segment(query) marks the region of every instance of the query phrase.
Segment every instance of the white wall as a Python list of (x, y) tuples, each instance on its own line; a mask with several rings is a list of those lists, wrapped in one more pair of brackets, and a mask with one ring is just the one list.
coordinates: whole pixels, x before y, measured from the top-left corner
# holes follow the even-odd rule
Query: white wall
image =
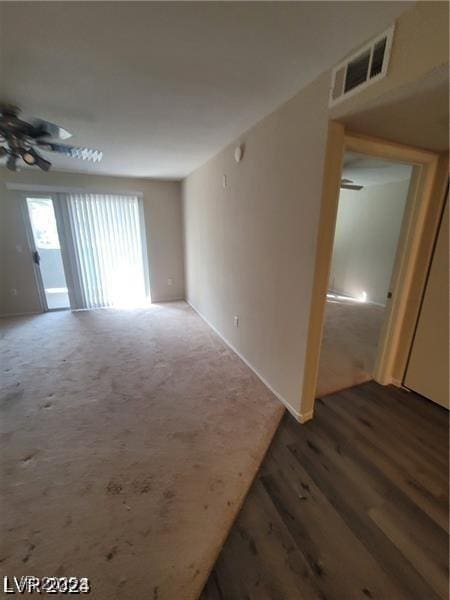
[[(149, 260), (149, 273), (152, 301), (166, 301), (184, 298), (184, 275), (180, 184), (175, 182), (139, 179), (131, 179), (56, 172), (43, 173), (33, 169), (28, 169), (16, 174), (0, 167), (0, 315), (39, 312), (40, 306), (33, 275), (33, 267), (27, 244), (23, 220), (20, 208), (20, 193), (6, 189), (6, 182), (28, 184), (81, 188), (107, 192), (122, 191), (135, 191), (142, 192), (144, 196), (144, 212)], [(17, 296), (10, 295), (13, 288), (19, 292)], [(173, 282), (171, 286), (167, 283), (168, 278), (172, 278)]]
[(368, 301), (384, 305), (389, 287), (409, 185), (409, 180), (378, 185), (365, 186), (361, 191), (355, 191), (342, 189), (340, 193), (333, 251), (333, 259), (330, 278), (330, 289), (354, 297), (360, 297), (365, 291)]
[[(301, 413), (301, 397), (321, 195), (321, 190), (328, 118), (335, 114), (346, 115), (346, 108), (356, 111), (368, 100), (420, 78), (436, 66), (448, 63), (448, 6), (443, 3), (418, 3), (398, 20), (388, 77), (338, 106), (331, 114), (328, 110), (330, 73), (324, 74), (189, 176), (183, 186), (186, 279), (188, 300), (235, 348), (297, 415)], [(233, 150), (237, 142), (245, 142), (245, 155), (239, 166), (233, 161)], [(222, 187), (222, 174), (227, 174), (229, 186), (225, 191)], [(239, 329), (233, 326), (233, 315), (240, 315)]]

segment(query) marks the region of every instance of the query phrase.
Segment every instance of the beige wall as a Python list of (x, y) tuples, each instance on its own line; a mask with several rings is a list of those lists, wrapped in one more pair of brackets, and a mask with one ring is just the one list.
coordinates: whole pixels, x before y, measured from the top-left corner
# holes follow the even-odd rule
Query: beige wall
[[(27, 170), (16, 174), (0, 168), (0, 314), (10, 314), (36, 312), (40, 310), (39, 300), (33, 276), (33, 269), (28, 248), (19, 200), (22, 193), (6, 189), (6, 182), (45, 186), (57, 186), (82, 188), (108, 192), (121, 191), (133, 191), (142, 192), (144, 196), (144, 211), (149, 259), (149, 272), (152, 301), (161, 301), (184, 298), (184, 277), (180, 186), (178, 182), (120, 178), (55, 172), (44, 173), (33, 170)], [(19, 292), (17, 296), (10, 295), (13, 288)], [(173, 285), (168, 285), (167, 279), (172, 277)]]
[(393, 268), (409, 186), (409, 180), (405, 180), (377, 185), (366, 186), (358, 191), (344, 189), (340, 191), (330, 278), (330, 289), (337, 292), (359, 298), (365, 291), (368, 302), (385, 305)]
[[(402, 16), (397, 24), (390, 72), (387, 78), (341, 104), (330, 114), (327, 107), (331, 73), (324, 74), (188, 177), (183, 184), (186, 277), (188, 300), (246, 360), (297, 415), (302, 413), (301, 397), (319, 212), (327, 122), (329, 117), (341, 117), (364, 106), (365, 102), (425, 75), (427, 71), (448, 62), (448, 6), (444, 3), (419, 3)], [(233, 149), (238, 142), (245, 143), (245, 156), (239, 165), (234, 162)], [(226, 173), (229, 187), (222, 189), (222, 177)], [(240, 315), (239, 328), (234, 327), (234, 315)]]
[[(317, 223), (327, 125), (327, 106), (328, 76), (324, 76), (244, 135), (245, 153), (240, 165), (234, 161), (232, 146), (227, 148), (211, 161), (188, 177), (184, 184), (184, 204), (187, 293), (189, 301), (251, 364), (266, 380), (297, 411), (299, 407), (299, 387), (302, 377), (312, 281)], [(222, 189), (222, 174), (227, 176), (228, 188)], [(239, 315), (239, 328), (234, 327), (234, 315)]]

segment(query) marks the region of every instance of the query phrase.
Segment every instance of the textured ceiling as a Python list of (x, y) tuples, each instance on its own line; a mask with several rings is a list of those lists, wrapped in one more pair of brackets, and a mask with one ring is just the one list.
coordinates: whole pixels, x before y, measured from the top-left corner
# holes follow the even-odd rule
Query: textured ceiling
[(73, 143), (100, 148), (104, 153), (103, 163), (94, 164), (58, 157), (54, 161), (54, 169), (146, 177), (181, 178), (200, 165), (227, 143), (276, 107), (354, 48), (384, 29), (414, 3), (410, 2), (336, 2), (0, 2), (0, 56), (1, 64), (0, 99), (20, 104), (25, 115), (38, 116), (55, 122), (74, 132)]

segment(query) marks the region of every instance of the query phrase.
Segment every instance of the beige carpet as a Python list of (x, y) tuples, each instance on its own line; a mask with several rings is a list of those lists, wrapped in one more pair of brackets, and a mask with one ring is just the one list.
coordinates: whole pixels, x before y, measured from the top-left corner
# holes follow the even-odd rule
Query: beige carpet
[(324, 332), (322, 341), (316, 397), (322, 397), (333, 392), (362, 383), (371, 379), (375, 362), (377, 347), (385, 312), (383, 307), (372, 304), (347, 301), (328, 300), (326, 306)]
[(59, 312), (31, 317), (0, 320), (1, 338), (1, 551), (0, 556), (2, 575), (89, 576), (92, 588), (90, 598), (104, 600), (191, 600), (198, 596), (284, 410), (274, 396), (186, 304), (180, 302), (134, 311)]

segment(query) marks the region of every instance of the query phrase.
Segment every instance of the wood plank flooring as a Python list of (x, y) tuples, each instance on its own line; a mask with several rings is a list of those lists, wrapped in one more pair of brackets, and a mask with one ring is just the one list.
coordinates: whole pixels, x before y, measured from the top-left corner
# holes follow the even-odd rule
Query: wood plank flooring
[(302, 427), (286, 412), (254, 483), (204, 589), (201, 600), (342, 600), (362, 599), (407, 600), (435, 600), (448, 597), (448, 412), (413, 393), (369, 382), (317, 400), (315, 419)]

